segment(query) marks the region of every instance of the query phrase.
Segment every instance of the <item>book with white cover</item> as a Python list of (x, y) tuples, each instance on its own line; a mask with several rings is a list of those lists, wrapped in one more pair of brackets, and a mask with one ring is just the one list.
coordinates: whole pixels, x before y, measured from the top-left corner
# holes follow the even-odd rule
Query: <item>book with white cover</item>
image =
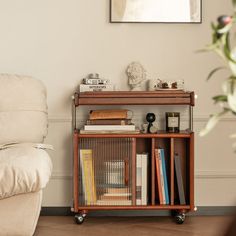
[(87, 131), (91, 131), (89, 130), (94, 131), (98, 130), (107, 131), (114, 130), (114, 131), (118, 130), (116, 131), (135, 131), (135, 125), (84, 125), (84, 130)]
[(139, 134), (140, 132), (141, 131), (137, 129), (135, 130), (130, 131), (124, 130), (86, 130), (80, 129), (80, 134)]
[(136, 205), (142, 205), (141, 193), (142, 191), (142, 154), (137, 154), (136, 157)]
[(147, 153), (140, 155), (142, 156), (141, 161), (142, 159), (142, 184), (141, 193), (142, 205), (147, 205), (147, 198), (148, 200), (147, 194), (148, 178), (147, 179), (148, 170), (147, 172), (148, 162), (148, 155)]
[(107, 85), (102, 84), (100, 85), (92, 85), (80, 84), (79, 88), (80, 92), (84, 92), (88, 91), (92, 92), (95, 91), (93, 92), (104, 91), (114, 91), (114, 85), (107, 84)]

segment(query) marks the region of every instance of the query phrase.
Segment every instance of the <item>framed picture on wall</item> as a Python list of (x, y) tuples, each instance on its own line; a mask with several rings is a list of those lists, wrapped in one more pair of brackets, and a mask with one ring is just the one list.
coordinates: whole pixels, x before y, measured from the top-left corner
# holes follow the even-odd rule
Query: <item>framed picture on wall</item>
[(202, 0), (110, 0), (110, 22), (113, 23), (202, 23)]

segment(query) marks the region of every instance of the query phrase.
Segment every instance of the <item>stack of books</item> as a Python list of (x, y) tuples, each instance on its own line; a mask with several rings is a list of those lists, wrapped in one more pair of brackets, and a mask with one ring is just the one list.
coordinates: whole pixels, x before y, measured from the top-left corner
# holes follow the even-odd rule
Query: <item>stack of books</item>
[(100, 78), (99, 76), (100, 75), (96, 73), (94, 74), (90, 74), (85, 78), (83, 80), (82, 84), (80, 84), (79, 89), (80, 92), (95, 92), (110, 91), (114, 91), (114, 85), (110, 84), (109, 85), (109, 80)]
[(127, 185), (129, 185), (126, 181), (125, 172), (126, 174), (126, 160), (110, 160), (104, 162), (104, 178), (103, 182), (104, 186), (100, 186), (103, 190), (97, 202), (97, 205), (130, 205), (132, 204), (131, 197), (131, 188)]
[(126, 187), (118, 187), (114, 188), (110, 187), (112, 188), (106, 188), (105, 193), (101, 195), (97, 201), (97, 205), (120, 205), (118, 206), (127, 205), (132, 205), (130, 188)]
[(168, 183), (166, 167), (166, 162), (164, 153), (164, 149), (162, 149), (158, 148), (160, 149), (155, 149), (155, 155), (156, 169), (156, 173), (158, 189), (159, 200), (161, 205), (166, 205), (170, 204), (169, 199), (169, 194)]
[(139, 130), (136, 129), (134, 124), (132, 124), (131, 120), (132, 116), (132, 112), (128, 110), (122, 109), (118, 110), (94, 110), (90, 111), (89, 118), (84, 126), (84, 128), (80, 130), (81, 135), (82, 134), (89, 134), (93, 133), (97, 134), (102, 133), (130, 133), (132, 134), (139, 133)]

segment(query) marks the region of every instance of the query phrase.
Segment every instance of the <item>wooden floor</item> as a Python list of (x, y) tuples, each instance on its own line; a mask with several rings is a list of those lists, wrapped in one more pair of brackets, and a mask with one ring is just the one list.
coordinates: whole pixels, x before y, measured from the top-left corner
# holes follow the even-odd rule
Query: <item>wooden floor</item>
[(185, 223), (182, 225), (178, 225), (173, 222), (173, 219), (169, 217), (103, 217), (91, 218), (93, 217), (86, 218), (85, 222), (81, 225), (76, 225), (73, 221), (73, 217), (61, 217), (43, 216), (45, 217), (40, 217), (38, 225), (36, 229), (35, 236), (71, 236), (75, 235), (84, 236), (146, 236), (152, 236), (156, 235), (161, 236), (211, 236), (223, 236), (226, 227), (232, 218), (226, 217), (213, 216), (202, 217), (187, 217)]

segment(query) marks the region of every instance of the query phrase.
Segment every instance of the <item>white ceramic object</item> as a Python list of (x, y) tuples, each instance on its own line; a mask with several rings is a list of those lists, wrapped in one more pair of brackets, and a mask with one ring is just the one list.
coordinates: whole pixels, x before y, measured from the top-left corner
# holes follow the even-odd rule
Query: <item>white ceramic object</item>
[(142, 91), (141, 87), (141, 83), (146, 80), (146, 71), (142, 65), (138, 62), (132, 62), (132, 63), (128, 65), (126, 72), (126, 73), (128, 77), (128, 84), (130, 85), (131, 89), (131, 91)]

